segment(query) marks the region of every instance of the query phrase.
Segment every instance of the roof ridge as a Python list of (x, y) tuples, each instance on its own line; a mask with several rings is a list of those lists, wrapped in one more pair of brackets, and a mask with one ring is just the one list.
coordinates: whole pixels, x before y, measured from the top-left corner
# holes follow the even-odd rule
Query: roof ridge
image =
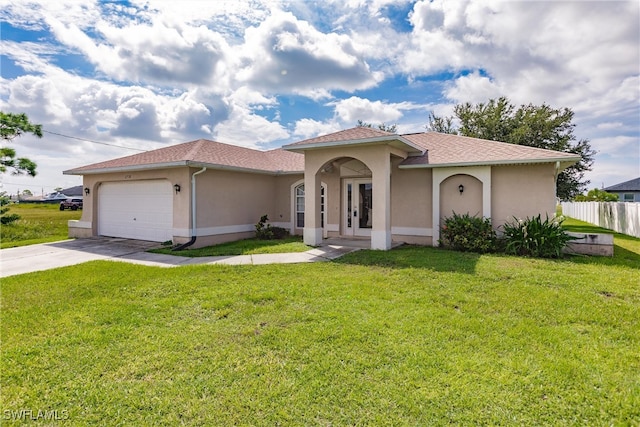
[(528, 149), (538, 150), (547, 152), (551, 152), (568, 155), (574, 157), (579, 155), (572, 153), (565, 152), (551, 149), (543, 148), (522, 144), (509, 143), (504, 141), (494, 140), (484, 138), (472, 137), (464, 135), (452, 134), (440, 132), (430, 131), (425, 132), (421, 132), (413, 134), (407, 134), (405, 135), (433, 134), (442, 135), (448, 138), (461, 138), (469, 140), (474, 140), (499, 144), (504, 147), (510, 146), (525, 147)]
[(201, 139), (196, 140), (189, 143), (187, 144), (193, 144), (193, 146), (185, 155), (183, 159), (184, 160), (192, 160), (193, 158), (197, 153), (200, 149), (202, 145), (206, 140), (201, 138)]

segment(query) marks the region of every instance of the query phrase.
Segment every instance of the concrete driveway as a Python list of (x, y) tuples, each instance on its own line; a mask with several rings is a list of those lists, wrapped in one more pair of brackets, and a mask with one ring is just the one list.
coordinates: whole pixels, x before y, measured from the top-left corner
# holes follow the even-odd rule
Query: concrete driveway
[(157, 254), (146, 252), (147, 250), (162, 246), (158, 243), (117, 238), (96, 237), (92, 238), (69, 240), (0, 250), (0, 278), (26, 273), (73, 265), (95, 260), (109, 260), (127, 262), (150, 266), (169, 267), (200, 264), (254, 265), (280, 263), (302, 263), (328, 261), (360, 249), (360, 247), (346, 246), (337, 242), (329, 242), (325, 245), (305, 252), (227, 256), (204, 257), (192, 258), (175, 255)]
[(94, 238), (70, 240), (5, 249), (0, 250), (0, 277), (4, 277), (31, 272), (79, 264), (87, 261), (115, 259), (135, 254), (140, 253), (152, 248), (159, 247), (159, 243), (115, 238), (98, 237)]

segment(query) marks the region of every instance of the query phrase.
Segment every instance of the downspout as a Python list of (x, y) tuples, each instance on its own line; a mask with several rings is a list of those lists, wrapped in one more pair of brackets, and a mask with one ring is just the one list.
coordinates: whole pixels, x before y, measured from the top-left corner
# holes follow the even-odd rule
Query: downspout
[(196, 222), (197, 214), (196, 206), (197, 208), (196, 185), (196, 176), (206, 171), (208, 169), (204, 167), (199, 171), (193, 173), (191, 179), (191, 193), (192, 209), (191, 207), (192, 215), (192, 221), (191, 240), (173, 249), (173, 251), (179, 251), (184, 249), (194, 244), (197, 238), (197, 226)]
[(557, 182), (558, 176), (560, 172), (560, 161), (556, 161), (555, 165), (554, 180), (555, 192), (554, 190), (555, 195), (556, 203), (558, 202), (557, 185)]

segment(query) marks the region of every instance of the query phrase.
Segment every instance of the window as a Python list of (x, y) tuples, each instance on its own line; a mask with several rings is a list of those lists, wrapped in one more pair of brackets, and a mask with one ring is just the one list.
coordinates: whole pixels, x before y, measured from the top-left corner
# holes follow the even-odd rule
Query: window
[[(304, 184), (299, 184), (301, 185), (296, 186), (294, 191), (295, 201), (294, 199), (295, 213), (295, 228), (304, 228), (304, 221), (305, 199), (305, 191)], [(321, 227), (324, 227), (325, 199), (325, 188), (324, 184), (321, 188)]]
[(632, 193), (627, 193), (623, 194), (623, 202), (634, 202), (634, 194)]
[(304, 215), (305, 201), (304, 197), (305, 195), (304, 184), (303, 184), (296, 187), (295, 192), (295, 219), (297, 228), (304, 228)]

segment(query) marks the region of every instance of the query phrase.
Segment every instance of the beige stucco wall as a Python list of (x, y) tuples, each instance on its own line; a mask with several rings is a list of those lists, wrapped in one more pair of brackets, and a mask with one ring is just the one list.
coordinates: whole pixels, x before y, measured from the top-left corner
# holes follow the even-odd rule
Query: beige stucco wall
[[(440, 217), (450, 215), (452, 211), (474, 215), (487, 210), (483, 205), (483, 185), (478, 179), (464, 173), (465, 168), (451, 168), (454, 175), (442, 180), (438, 188), (433, 169), (398, 169), (402, 153), (388, 146), (361, 146), (357, 147), (339, 147), (307, 152), (307, 167), (318, 171), (317, 180), (326, 186), (325, 236), (339, 235), (343, 224), (343, 178), (348, 177), (363, 177), (356, 172), (349, 172), (356, 166), (365, 166), (373, 171), (389, 170), (390, 204), (384, 207), (385, 201), (374, 197), (374, 208), (388, 217), (393, 240), (421, 244), (430, 244), (435, 231), (433, 217), (434, 184), (440, 191)], [(253, 225), (266, 213), (273, 224), (288, 228), (293, 225), (292, 189), (295, 184), (304, 182), (303, 174), (275, 176), (224, 170), (208, 170), (197, 177), (197, 247), (253, 236)], [(486, 181), (490, 183), (490, 213), (495, 228), (515, 217), (521, 218), (539, 214), (552, 216), (555, 210), (554, 164), (503, 166), (486, 167)], [(89, 237), (97, 234), (97, 202), (102, 182), (109, 182), (163, 179), (182, 187), (181, 192), (173, 195), (174, 227), (174, 242), (181, 243), (188, 241), (191, 234), (191, 175), (200, 169), (183, 167), (166, 169), (92, 175), (84, 176), (84, 187), (90, 188), (90, 194), (84, 197), (84, 208), (81, 219), (68, 227), (70, 237)], [(335, 167), (323, 167), (326, 162), (346, 158), (358, 159), (365, 163), (351, 162), (346, 169), (337, 162)], [(386, 185), (382, 175), (378, 174), (377, 182)], [(457, 187), (464, 184), (464, 192), (461, 196)], [(385, 165), (385, 159), (391, 159), (390, 164)], [(374, 190), (377, 184), (373, 176)], [(293, 229), (298, 234), (302, 229)]]
[(197, 226), (199, 230), (214, 227), (224, 227), (257, 223), (262, 215), (267, 214), (271, 220), (275, 215), (275, 178), (269, 175), (220, 170), (208, 170), (202, 174), (197, 176)]
[(542, 164), (538, 165), (504, 166), (492, 166), (492, 221), (494, 228), (498, 227), (508, 221), (512, 221), (514, 216), (518, 218), (532, 217), (540, 213), (544, 219), (545, 214), (550, 217), (554, 216), (556, 203), (555, 194), (555, 185), (554, 176), (555, 168), (553, 164)]
[[(443, 218), (452, 216), (454, 212), (459, 215), (468, 214), (471, 216), (483, 217), (483, 200), (482, 196), (483, 184), (476, 178), (472, 176), (464, 174), (458, 174), (445, 179), (440, 185), (440, 217)], [(460, 184), (464, 186), (464, 191), (460, 193), (459, 188)]]
[(392, 227), (407, 227), (432, 228), (431, 212), (432, 190), (432, 173), (430, 169), (398, 169), (393, 166), (391, 178), (391, 219)]
[(304, 174), (299, 174), (275, 176), (274, 210), (274, 216), (270, 218), (271, 222), (277, 223), (277, 224), (286, 228), (290, 229), (292, 222), (292, 187), (298, 183), (303, 183)]

